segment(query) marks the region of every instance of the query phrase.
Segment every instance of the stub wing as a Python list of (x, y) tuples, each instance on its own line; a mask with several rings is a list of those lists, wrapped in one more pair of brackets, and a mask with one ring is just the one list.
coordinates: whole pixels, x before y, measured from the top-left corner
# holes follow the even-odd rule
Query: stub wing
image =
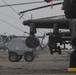
[(59, 29), (69, 29), (69, 22), (73, 19), (48, 19), (50, 20), (46, 19), (48, 20), (31, 20), (23, 21), (23, 25), (30, 26), (31, 23), (34, 23), (36, 28), (53, 28), (54, 23), (55, 24), (58, 24)]

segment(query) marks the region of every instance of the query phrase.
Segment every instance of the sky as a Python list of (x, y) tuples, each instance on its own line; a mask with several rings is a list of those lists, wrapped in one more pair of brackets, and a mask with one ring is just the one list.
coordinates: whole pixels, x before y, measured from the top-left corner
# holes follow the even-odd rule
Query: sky
[[(26, 5), (15, 6), (11, 7), (17, 12), (15, 12), (9, 7), (0, 7), (0, 34), (8, 33), (6, 34), (11, 35), (24, 35), (24, 32), (29, 32), (29, 27), (24, 26), (22, 23), (24, 20), (24, 19), (18, 19), (21, 17), (16, 13), (19, 13), (21, 11), (33, 8), (40, 6), (47, 5), (46, 1), (45, 3), (34, 4)], [(33, 11), (25, 13), (23, 17), (26, 19), (25, 20), (31, 19), (31, 15), (32, 15), (32, 19), (35, 19), (44, 17), (55, 16), (60, 15), (64, 15), (64, 11), (61, 10), (61, 6), (63, 5), (57, 5), (59, 6), (54, 6), (51, 10), (51, 7), (46, 8)], [(29, 2), (40, 1), (44, 1), (42, 0), (4, 0), (5, 2), (9, 3), (7, 4), (23, 3)], [(39, 35), (43, 35), (41, 33), (47, 32), (50, 30), (46, 29), (48, 30), (42, 29), (44, 30), (39, 29), (40, 32), (36, 33)], [(2, 0), (0, 0), (0, 5), (6, 5), (3, 1), (3, 0)], [(13, 28), (15, 27), (9, 26), (12, 25), (22, 30), (21, 32), (20, 30)], [(7, 24), (8, 22), (10, 24)], [(56, 0), (55, 2), (57, 2)], [(5, 22), (3, 22), (4, 20)], [(6, 21), (7, 23), (5, 23)], [(27, 35), (26, 33), (25, 35)]]

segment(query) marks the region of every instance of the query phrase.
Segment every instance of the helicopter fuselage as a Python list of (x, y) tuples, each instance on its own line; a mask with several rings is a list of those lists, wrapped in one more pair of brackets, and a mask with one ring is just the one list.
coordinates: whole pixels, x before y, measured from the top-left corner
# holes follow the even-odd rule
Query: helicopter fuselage
[(65, 16), (67, 18), (76, 18), (76, 0), (64, 0), (63, 5)]

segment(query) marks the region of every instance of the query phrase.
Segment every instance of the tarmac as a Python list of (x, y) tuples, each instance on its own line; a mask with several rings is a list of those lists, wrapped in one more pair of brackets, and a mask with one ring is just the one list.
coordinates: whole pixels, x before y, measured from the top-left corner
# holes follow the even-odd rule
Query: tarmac
[(35, 58), (33, 62), (27, 62), (24, 60), (24, 56), (19, 62), (10, 62), (8, 59), (8, 52), (6, 51), (0, 51), (0, 75), (76, 75), (76, 73), (74, 72), (68, 72), (68, 70), (67, 70), (69, 67), (70, 54), (69, 54), (65, 51), (62, 52), (62, 55), (60, 55), (57, 53), (53, 54), (55, 55), (50, 55), (49, 51), (43, 52), (45, 51), (41, 51), (37, 58)]

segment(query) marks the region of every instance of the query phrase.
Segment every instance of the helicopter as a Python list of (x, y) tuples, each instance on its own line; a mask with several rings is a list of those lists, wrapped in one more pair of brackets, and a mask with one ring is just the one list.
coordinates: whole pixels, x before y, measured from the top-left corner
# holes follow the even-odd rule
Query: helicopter
[[(65, 18), (66, 19), (51, 19), (53, 18), (49, 19), (46, 18), (42, 19), (32, 19), (23, 21), (23, 25), (31, 27), (30, 28), (30, 33), (28, 37), (26, 38), (25, 42), (28, 47), (33, 48), (38, 48), (36, 47), (40, 46), (40, 42), (38, 38), (37, 38), (35, 34), (37, 33), (37, 28), (40, 28), (51, 29), (52, 27), (53, 31), (53, 32), (46, 33), (47, 36), (49, 36), (48, 39), (48, 46), (50, 50), (51, 55), (52, 54), (56, 52), (59, 52), (57, 53), (61, 54), (61, 50), (60, 46), (56, 45), (59, 43), (60, 44), (64, 44), (64, 42), (69, 41), (70, 41), (73, 46), (74, 51), (71, 53), (70, 60), (70, 67), (69, 69), (71, 72), (70, 68), (71, 68), (75, 69), (76, 72), (76, 24), (75, 26), (76, 22), (76, 19), (75, 21), (76, 15), (76, 8), (75, 10), (76, 6), (76, 0), (62, 0), (64, 1), (60, 0), (43, 0), (45, 1), (40, 1), (43, 2), (49, 3), (51, 4), (47, 5), (31, 9), (30, 9), (23, 11), (19, 12), (19, 16), (20, 15), (22, 16), (19, 18), (23, 17), (24, 13), (25, 13), (36, 10), (48, 7), (52, 6), (50, 7), (52, 8), (54, 6), (61, 5), (62, 3), (62, 10), (64, 10)], [(59, 29), (69, 29), (69, 32), (60, 32)], [(12, 5), (8, 5), (7, 6), (22, 5), (20, 4), (13, 4)], [(52, 2), (55, 1), (61, 1), (63, 2), (54, 3)], [(6, 5), (2, 5), (4, 6), (0, 6), (1, 7), (5, 7)], [(31, 3), (26, 3), (29, 4)], [(36, 3), (35, 1), (34, 3)]]
[[(62, 33), (60, 34), (59, 31), (59, 29), (69, 29), (70, 31), (70, 35), (71, 33), (70, 38), (71, 36), (70, 40), (72, 44), (74, 49), (75, 50), (71, 53), (70, 60), (70, 69), (69, 67), (68, 71), (73, 71), (72, 68), (73, 68), (75, 72), (76, 70), (76, 27), (75, 23), (76, 25), (76, 19), (75, 21), (76, 15), (76, 0), (64, 0), (63, 2), (55, 3), (51, 4), (52, 7), (53, 6), (54, 6), (62, 4), (62, 10), (64, 10), (64, 13), (66, 18), (64, 19), (33, 19), (25, 21), (23, 21), (23, 25), (31, 27), (30, 28), (30, 34), (28, 38), (27, 36), (27, 40), (26, 38), (25, 42), (27, 46), (33, 48), (31, 47), (35, 47), (35, 48), (39, 46), (40, 42), (39, 44), (39, 39), (34, 35), (37, 33), (36, 28), (53, 28), (53, 33), (49, 32), (51, 33), (48, 33), (49, 38), (48, 39), (48, 46), (50, 49), (50, 53), (53, 54), (55, 52), (59, 52), (57, 53), (61, 54), (61, 50), (60, 46), (57, 46), (57, 43), (63, 44), (64, 40), (62, 39), (63, 35), (62, 37), (61, 34), (64, 34)], [(19, 14), (23, 14), (30, 11), (41, 9), (47, 7), (49, 7), (51, 5), (46, 5), (44, 6), (43, 6), (27, 10), (19, 12), (21, 13)], [(52, 0), (43, 0), (47, 3), (54, 1)], [(66, 32), (65, 32), (64, 35), (69, 35), (65, 33), (68, 33)], [(67, 41), (70, 39), (66, 39), (65, 41)], [(64, 37), (67, 38), (66, 36)], [(54, 52), (53, 50), (54, 48)]]
[[(63, 42), (62, 36), (60, 36), (59, 31), (60, 27), (62, 29), (69, 29), (69, 22), (73, 19), (66, 19), (68, 20), (64, 19), (32, 19), (30, 20), (24, 21), (23, 24), (29, 26), (30, 28), (30, 36), (27, 38), (25, 42), (27, 46), (31, 48), (35, 48), (39, 46), (40, 45), (39, 40), (35, 35), (37, 33), (36, 28), (53, 28), (53, 34), (51, 35), (52, 34), (49, 35), (48, 45), (50, 49), (50, 52), (52, 55), (51, 51), (52, 53), (54, 48), (55, 51), (53, 52), (60, 52), (61, 51), (59, 45), (57, 48), (57, 43), (60, 43), (60, 45), (62, 41)], [(23, 14), (30, 11), (37, 10), (43, 8), (51, 6), (49, 5), (45, 5), (47, 6), (43, 6), (31, 9), (25, 11), (21, 11), (20, 14)], [(52, 4), (53, 6), (63, 4), (63, 9), (65, 7), (65, 0), (64, 1), (64, 2), (61, 2)], [(53, 0), (43, 0), (48, 3), (52, 1)], [(49, 44), (52, 44), (52, 46), (50, 45)], [(50, 47), (55, 46), (52, 48)], [(60, 42), (60, 38), (61, 39), (61, 40)], [(67, 40), (66, 40), (65, 41), (69, 41)]]

